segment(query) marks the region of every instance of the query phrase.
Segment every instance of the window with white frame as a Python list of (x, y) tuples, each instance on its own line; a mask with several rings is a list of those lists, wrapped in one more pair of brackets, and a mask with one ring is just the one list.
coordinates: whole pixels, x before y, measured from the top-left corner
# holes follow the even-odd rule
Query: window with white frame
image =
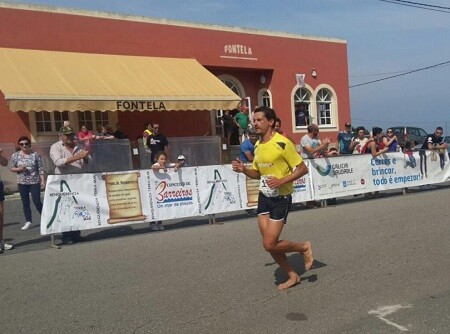
[(81, 129), (81, 125), (85, 125), (88, 129), (93, 131), (97, 131), (97, 124), (101, 123), (99, 124), (105, 125), (109, 123), (109, 119), (108, 112), (94, 111), (96, 112), (88, 111), (78, 111), (77, 115), (78, 117), (78, 124)]
[(332, 123), (332, 93), (327, 89), (323, 88), (318, 91), (316, 99), (317, 106), (318, 120), (318, 125), (331, 125)]
[(58, 132), (63, 125), (64, 121), (69, 120), (69, 116), (68, 111), (59, 112), (59, 111), (50, 112), (46, 111), (42, 111), (38, 112), (35, 112), (36, 126), (36, 131), (39, 133), (51, 133)]
[(294, 95), (294, 103), (295, 111), (294, 109), (295, 117), (295, 124), (297, 128), (305, 127), (310, 124), (313, 120), (311, 113), (311, 93), (307, 88), (302, 87), (297, 90)]
[(267, 107), (272, 108), (272, 103), (271, 96), (270, 92), (266, 89), (263, 89), (259, 91), (258, 96), (258, 105)]

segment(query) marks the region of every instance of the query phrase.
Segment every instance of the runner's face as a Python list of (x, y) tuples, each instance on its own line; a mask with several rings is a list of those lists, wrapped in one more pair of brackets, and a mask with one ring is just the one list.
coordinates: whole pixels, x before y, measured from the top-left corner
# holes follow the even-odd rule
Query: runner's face
[(255, 112), (253, 118), (253, 123), (256, 134), (261, 135), (265, 135), (272, 126), (274, 122), (274, 120), (269, 121), (265, 116), (263, 112)]

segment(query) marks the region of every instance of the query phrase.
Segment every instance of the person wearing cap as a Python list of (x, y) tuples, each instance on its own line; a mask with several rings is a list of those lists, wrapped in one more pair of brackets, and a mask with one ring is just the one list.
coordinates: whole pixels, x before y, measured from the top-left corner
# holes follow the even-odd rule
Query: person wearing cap
[(178, 162), (180, 165), (180, 167), (187, 167), (189, 166), (184, 155), (179, 155), (177, 158)]
[[(83, 172), (89, 161), (89, 153), (86, 149), (77, 147), (76, 143), (74, 139), (75, 133), (71, 126), (70, 126), (60, 128), (60, 140), (52, 145), (50, 149), (50, 157), (55, 165), (55, 174), (74, 174)], [(72, 243), (83, 241), (80, 231), (69, 231), (62, 233), (62, 244)]]
[(349, 122), (345, 123), (345, 131), (341, 131), (339, 132), (337, 137), (338, 143), (338, 153), (341, 155), (350, 154), (352, 153), (350, 149), (351, 143), (353, 136), (352, 128), (351, 124)]

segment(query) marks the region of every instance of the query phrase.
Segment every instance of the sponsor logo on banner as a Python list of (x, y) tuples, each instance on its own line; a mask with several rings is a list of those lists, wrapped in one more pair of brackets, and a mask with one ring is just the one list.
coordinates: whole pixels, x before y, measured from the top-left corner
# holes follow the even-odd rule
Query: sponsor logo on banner
[(208, 180), (206, 184), (210, 185), (209, 191), (209, 195), (207, 203), (204, 210), (207, 210), (213, 203), (215, 199), (221, 202), (227, 202), (230, 204), (235, 204), (236, 200), (231, 191), (227, 191), (226, 183), (229, 181), (226, 179), (222, 179), (220, 172), (216, 169), (214, 169), (214, 180)]
[(165, 206), (172, 206), (173, 203), (176, 203), (175, 206), (193, 204), (193, 191), (190, 182), (177, 182), (173, 183), (165, 181), (156, 182), (156, 199), (158, 207)]
[[(54, 223), (61, 224), (68, 221), (74, 223), (79, 223), (92, 220), (91, 215), (85, 206), (79, 205), (76, 197), (80, 194), (76, 191), (72, 191), (67, 181), (65, 180), (60, 180), (59, 189), (60, 187), (60, 192), (53, 192), (48, 195), (51, 197), (58, 197), (55, 202), (53, 208), (52, 214), (50, 220), (47, 224), (47, 229), (51, 228)], [(66, 191), (63, 191), (65, 187)]]
[(327, 164), (326, 168), (323, 168), (319, 166), (316, 166), (316, 169), (318, 173), (322, 176), (329, 176), (333, 169), (331, 164)]
[(349, 174), (353, 174), (354, 172), (353, 166), (352, 168), (351, 166), (350, 168), (349, 163), (338, 163), (340, 164), (336, 164), (332, 165), (332, 167), (333, 175), (337, 176), (338, 175)]
[(306, 182), (305, 178), (302, 177), (294, 181), (293, 185), (294, 189), (294, 191), (302, 191), (306, 190)]
[(344, 188), (352, 186), (356, 186), (357, 184), (356, 180), (343, 180), (342, 183), (342, 185)]

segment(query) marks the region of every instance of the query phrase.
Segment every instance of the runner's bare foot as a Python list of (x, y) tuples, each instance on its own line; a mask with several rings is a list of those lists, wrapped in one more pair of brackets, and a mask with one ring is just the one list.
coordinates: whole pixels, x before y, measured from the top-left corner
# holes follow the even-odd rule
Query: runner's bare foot
[(297, 275), (294, 276), (296, 277), (292, 277), (288, 279), (285, 283), (279, 284), (278, 289), (281, 290), (285, 290), (296, 285), (300, 283), (300, 277)]
[(313, 265), (314, 261), (313, 256), (311, 243), (308, 241), (304, 243), (306, 244), (308, 248), (306, 252), (303, 253), (305, 270), (307, 271), (311, 269)]

